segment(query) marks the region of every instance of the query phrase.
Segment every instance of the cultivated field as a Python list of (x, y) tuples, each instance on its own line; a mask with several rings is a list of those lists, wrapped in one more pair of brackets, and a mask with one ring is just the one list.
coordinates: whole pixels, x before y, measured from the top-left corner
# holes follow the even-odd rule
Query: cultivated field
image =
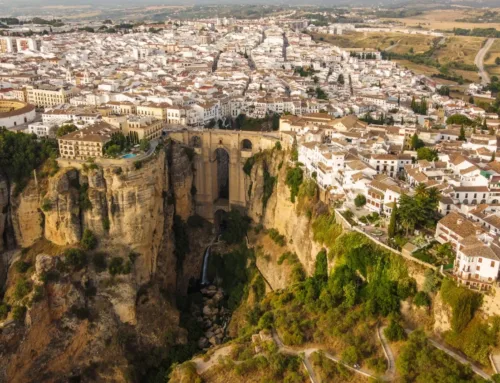
[(480, 37), (458, 36), (452, 36), (447, 38), (446, 43), (438, 48), (433, 56), (442, 64), (450, 62), (459, 62), (470, 65), (474, 65), (474, 60), (476, 55), (481, 48), (486, 38)]
[(454, 28), (462, 28), (466, 29), (479, 28), (495, 28), (500, 29), (500, 23), (480, 23), (458, 22), (456, 20), (467, 18), (470, 18), (481, 11), (470, 9), (452, 10), (433, 10), (420, 15), (407, 18), (389, 18), (383, 20), (388, 20), (403, 23), (407, 26), (413, 26), (411, 27), (420, 26), (425, 29), (444, 30), (451, 30)]
[(490, 75), (493, 75), (500, 76), (500, 65), (496, 65), (495, 63), (495, 59), (500, 56), (500, 39), (496, 39), (487, 54), (484, 61), (485, 65), (485, 68)]
[(385, 32), (347, 32), (342, 35), (312, 34), (316, 41), (323, 37), (323, 41), (345, 48), (373, 48), (383, 50), (387, 50), (396, 53), (403, 54), (408, 53), (412, 47), (415, 53), (423, 53), (431, 48), (434, 37), (422, 35), (413, 35), (401, 33)]

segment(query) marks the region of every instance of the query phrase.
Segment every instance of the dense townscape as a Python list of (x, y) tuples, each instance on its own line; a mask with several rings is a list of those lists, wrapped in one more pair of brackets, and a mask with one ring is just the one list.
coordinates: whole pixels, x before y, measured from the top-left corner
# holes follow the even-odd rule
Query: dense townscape
[[(262, 22), (225, 19), (188, 21), (180, 25), (168, 22), (156, 33), (137, 31), (125, 34), (73, 33), (25, 38), (1, 37), (1, 103), (8, 112), (0, 115), (0, 123), (8, 128), (33, 133), (40, 137), (58, 137), (61, 158), (81, 160), (115, 154), (116, 146), (103, 150), (116, 132), (121, 132), (135, 142), (156, 140), (169, 131), (185, 128), (202, 129), (245, 129), (245, 121), (279, 119), (279, 129), (285, 138), (296, 142), (300, 161), (307, 174), (316, 178), (319, 186), (328, 192), (331, 200), (353, 207), (358, 196), (366, 199), (365, 211), (389, 218), (402, 195), (413, 196), (418, 185), (436, 189), (440, 195), (437, 209), (445, 218), (438, 224), (435, 239), (441, 243), (450, 242), (457, 253), (456, 272), (464, 283), (481, 289), (488, 288), (496, 281), (500, 265), (500, 248), (496, 240), (500, 227), (500, 219), (496, 208), (500, 199), (500, 168), (496, 161), (498, 116), (465, 101), (441, 95), (443, 86), (428, 77), (416, 75), (391, 61), (382, 60), (379, 52), (371, 49), (342, 49), (310, 38), (307, 20), (279, 18)], [(469, 93), (473, 95), (482, 87), (471, 84)], [(332, 24), (328, 29), (331, 34), (343, 32)]]
[[(450, 37), (443, 32), (391, 24), (375, 25), (366, 17), (363, 24), (333, 22), (327, 12), (320, 13), (320, 23), (287, 11), (257, 19), (226, 17), (200, 18), (133, 24), (115, 23), (111, 20), (67, 23), (40, 19), (21, 25), (8, 24), (0, 37), (0, 189), (0, 214), (0, 250), (12, 251), (14, 242), (21, 247), (18, 263), (26, 253), (33, 258), (15, 275), (32, 272), (34, 286), (47, 286), (56, 273), (78, 272), (88, 266), (83, 249), (93, 255), (92, 275), (72, 283), (81, 290), (122, 288), (119, 293), (104, 293), (121, 324), (135, 326), (142, 320), (134, 308), (151, 304), (145, 286), (159, 286), (151, 302), (197, 291), (196, 304), (177, 302), (176, 320), (189, 327), (188, 334), (163, 331), (162, 337), (183, 357), (160, 355), (153, 371), (166, 382), (167, 369), (173, 382), (193, 381), (211, 368), (217, 353), (228, 358), (225, 342), (230, 320), (249, 347), (252, 357), (223, 365), (241, 371), (269, 352), (261, 371), (278, 355), (301, 357), (304, 363), (286, 367), (295, 374), (303, 367), (313, 383), (349, 375), (352, 382), (378, 378), (394, 381), (394, 357), (387, 342), (409, 341), (396, 347), (399, 359), (410, 360), (420, 352), (445, 351), (458, 367), (449, 367), (465, 380), (498, 377), (500, 353), (490, 351), (497, 344), (484, 342), (488, 354), (466, 345), (459, 335), (470, 324), (481, 326), (481, 340), (498, 331), (498, 322), (473, 317), (480, 304), (488, 315), (500, 315), (500, 303), (497, 298), (500, 273), (500, 191), (498, 77), (479, 75), (478, 80), (461, 83), (461, 94), (450, 91), (452, 75), (419, 73), (391, 58), (390, 52), (401, 40), (392, 41), (389, 48), (339, 46), (327, 39), (350, 33), (390, 33), (429, 38), (431, 51)], [(439, 343), (431, 347), (419, 330), (403, 328), (399, 303), (409, 299), (417, 322), (439, 305), (450, 304), (454, 317), (467, 316), (465, 323), (448, 322), (446, 342), (483, 366), (491, 361), (492, 370), (462, 367), (468, 360)], [(341, 339), (344, 348), (339, 358), (312, 348), (297, 349), (301, 345), (352, 330), (377, 333), (377, 347), (359, 335)], [(64, 257), (60, 264), (30, 250), (41, 239), (61, 247)], [(287, 250), (273, 261), (290, 266), (290, 283), (261, 269), (282, 248)], [(318, 380), (309, 364), (326, 366), (328, 358), (347, 370)], [(396, 381), (418, 382), (416, 368), (399, 361)], [(25, 304), (0, 309), (2, 319), (31, 314)], [(215, 353), (176, 370), (177, 364), (214, 347)], [(135, 373), (137, 379), (116, 381), (157, 381), (147, 369)], [(400, 271), (394, 255), (423, 269)], [(114, 277), (134, 274), (136, 292)], [(270, 381), (303, 382), (282, 371)], [(91, 317), (88, 300), (83, 314), (68, 304), (77, 319)], [(344, 323), (346, 327), (322, 332), (325, 323)], [(201, 230), (209, 223), (219, 225), (204, 239)], [(460, 305), (459, 289), (467, 299), (465, 310), (454, 309)], [(108, 264), (104, 255), (117, 247), (117, 255)], [(184, 367), (192, 380), (174, 378)], [(236, 206), (246, 209), (251, 219), (242, 218)], [(196, 249), (203, 259), (186, 261)], [(136, 355), (126, 362), (148, 365)], [(136, 347), (125, 334), (122, 347)], [(175, 260), (160, 260), (166, 254), (175, 254)], [(5, 297), (18, 295), (16, 286)], [(161, 317), (151, 307), (147, 315)], [(105, 283), (99, 273), (112, 275)], [(464, 65), (450, 68), (467, 71)]]

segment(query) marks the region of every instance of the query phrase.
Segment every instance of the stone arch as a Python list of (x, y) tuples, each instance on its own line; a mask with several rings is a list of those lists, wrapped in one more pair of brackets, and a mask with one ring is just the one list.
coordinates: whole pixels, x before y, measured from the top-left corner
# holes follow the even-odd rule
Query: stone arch
[(468, 204), (468, 199), (464, 199), (463, 202), (464, 205), (468, 205), (469, 203)]
[(201, 148), (202, 144), (202, 141), (200, 136), (195, 135), (190, 138), (190, 146), (197, 148)]
[(474, 199), (471, 201), (471, 205), (477, 205), (477, 201), (478, 200)]
[(492, 204), (498, 204), (498, 200), (496, 199), (495, 198), (492, 202)]
[(229, 199), (229, 179), (230, 157), (229, 153), (224, 147), (220, 147), (215, 150), (216, 172), (216, 176), (215, 181), (217, 186), (216, 189), (216, 193), (217, 199)]
[(247, 139), (243, 139), (241, 142), (241, 149), (244, 150), (252, 150), (253, 146), (253, 144), (251, 140)]

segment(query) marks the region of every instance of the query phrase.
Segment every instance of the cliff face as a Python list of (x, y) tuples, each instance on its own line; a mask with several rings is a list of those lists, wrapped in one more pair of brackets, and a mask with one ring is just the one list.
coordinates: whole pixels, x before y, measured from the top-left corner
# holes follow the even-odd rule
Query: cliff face
[(7, 179), (0, 174), (0, 251), (4, 250), (6, 246), (4, 242), (5, 241), (4, 234), (6, 230), (7, 224), (8, 213), (9, 205), (9, 189)]
[[(191, 191), (193, 172), (189, 152), (173, 143), (168, 149), (143, 162), (139, 169), (132, 163), (86, 169), (63, 168), (55, 175), (37, 185), (32, 180), (19, 196), (10, 196), (6, 180), (0, 177), (0, 249), (7, 247), (5, 241), (31, 250), (18, 252), (14, 259), (36, 264), (36, 272), (22, 275), (11, 266), (8, 272), (5, 301), (13, 306), (27, 305), (26, 325), (9, 325), (0, 335), (0, 381), (25, 382), (45, 381), (64, 382), (73, 376), (85, 381), (135, 381), (146, 372), (138, 369), (148, 357), (166, 346), (185, 343), (186, 337), (179, 325), (179, 317), (174, 298), (177, 291), (185, 295), (189, 279), (198, 277), (203, 251), (192, 245), (193, 260), (189, 252), (180, 266), (175, 254), (174, 213), (186, 220), (194, 211)], [(90, 229), (98, 239), (98, 248), (87, 255), (86, 265), (81, 269), (68, 268), (63, 252), (64, 248), (77, 246), (85, 229)], [(138, 254), (129, 273), (112, 276), (108, 270), (98, 271), (91, 259), (96, 252), (103, 253), (109, 266), (112, 258), (120, 257), (126, 263), (131, 253)], [(19, 278), (26, 278), (33, 286), (32, 293), (20, 300), (13, 292)], [(50, 250), (50, 255), (39, 254), (40, 242)], [(35, 284), (41, 296), (34, 299)], [(12, 262), (4, 251), (4, 262)], [(47, 280), (46, 274), (58, 276)], [(166, 334), (172, 334), (166, 342)]]
[(43, 200), (48, 203), (49, 207), (44, 213), (45, 219), (44, 235), (46, 239), (58, 245), (67, 245), (76, 243), (80, 240), (82, 229), (80, 219), (80, 215), (78, 185), (79, 174), (77, 170), (70, 168), (60, 170), (55, 176), (49, 179), (47, 192)]
[[(253, 166), (249, 177), (246, 177), (246, 190), (251, 189), (250, 196), (248, 200), (248, 214), (254, 222), (261, 223), (267, 228), (275, 228), (288, 239), (288, 248), (296, 254), (310, 276), (314, 270), (315, 258), (322, 246), (314, 241), (311, 226), (311, 220), (304, 215), (297, 212), (296, 204), (291, 202), (289, 187), (285, 184), (288, 158), (286, 152), (274, 150), (271, 154), (261, 157)], [(277, 178), (273, 192), (264, 209), (262, 199), (264, 192), (264, 169)]]

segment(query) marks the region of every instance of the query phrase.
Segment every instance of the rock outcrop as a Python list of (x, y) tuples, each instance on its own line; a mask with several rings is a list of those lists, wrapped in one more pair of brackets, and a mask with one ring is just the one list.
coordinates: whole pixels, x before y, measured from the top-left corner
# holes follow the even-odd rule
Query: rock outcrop
[(43, 236), (43, 217), (40, 205), (40, 192), (35, 182), (30, 182), (19, 196), (11, 196), (11, 210), (16, 213), (12, 215), (12, 225), (14, 230), (16, 243), (21, 247), (29, 247)]
[[(14, 197), (6, 179), (0, 177), (0, 251), (6, 247), (5, 238), (18, 247), (28, 247), (42, 243), (55, 252), (26, 259), (28, 253), (18, 251), (17, 256), (35, 266), (23, 276), (11, 266), (4, 291), (8, 291), (4, 299), (13, 306), (28, 305), (25, 324), (7, 325), (0, 336), (0, 381), (19, 382), (63, 382), (74, 378), (80, 381), (129, 382), (132, 367), (138, 380), (149, 372), (136, 366), (147, 366), (146, 359), (167, 346), (181, 345), (187, 341), (186, 333), (179, 325), (179, 315), (175, 300), (177, 294), (186, 294), (189, 280), (198, 278), (203, 254), (196, 243), (180, 262), (175, 254), (174, 215), (178, 215), (185, 221), (194, 213), (192, 160), (190, 152), (173, 143), (138, 166), (130, 161), (106, 166), (84, 166), (80, 168), (62, 168), (53, 176), (38, 184), (31, 180), (22, 193)], [(98, 270), (92, 261), (93, 254), (88, 254), (87, 261), (80, 269), (67, 264), (60, 248), (77, 245), (86, 229), (90, 229), (98, 239), (97, 251), (105, 255), (108, 266), (113, 258), (121, 258), (126, 265), (132, 253), (134, 260), (127, 271), (112, 275), (109, 269)], [(31, 292), (20, 300), (14, 293), (16, 282), (25, 277), (32, 286)], [(203, 241), (203, 230), (210, 232), (209, 224), (190, 233)]]
[[(309, 276), (313, 273), (316, 255), (323, 247), (314, 241), (311, 226), (311, 220), (306, 216), (297, 212), (296, 204), (291, 202), (289, 188), (285, 183), (288, 158), (285, 151), (274, 150), (258, 159), (252, 168), (250, 175), (245, 181), (246, 190), (251, 190), (248, 194), (248, 214), (254, 222), (263, 224), (265, 228), (275, 228), (288, 239), (288, 248), (295, 252)], [(262, 197), (264, 193), (264, 169), (277, 178), (274, 190), (265, 208), (262, 201)]]
[(64, 245), (75, 244), (81, 239), (82, 229), (80, 218), (79, 190), (79, 173), (76, 169), (70, 168), (60, 170), (55, 176), (49, 179), (47, 192), (44, 197), (44, 201), (47, 206), (44, 213), (45, 219), (44, 235), (46, 239), (58, 245)]
[(9, 193), (10, 193), (8, 185), (7, 179), (0, 174), (0, 251), (4, 250), (6, 246), (4, 242), (4, 234), (6, 230), (7, 224), (9, 205)]

